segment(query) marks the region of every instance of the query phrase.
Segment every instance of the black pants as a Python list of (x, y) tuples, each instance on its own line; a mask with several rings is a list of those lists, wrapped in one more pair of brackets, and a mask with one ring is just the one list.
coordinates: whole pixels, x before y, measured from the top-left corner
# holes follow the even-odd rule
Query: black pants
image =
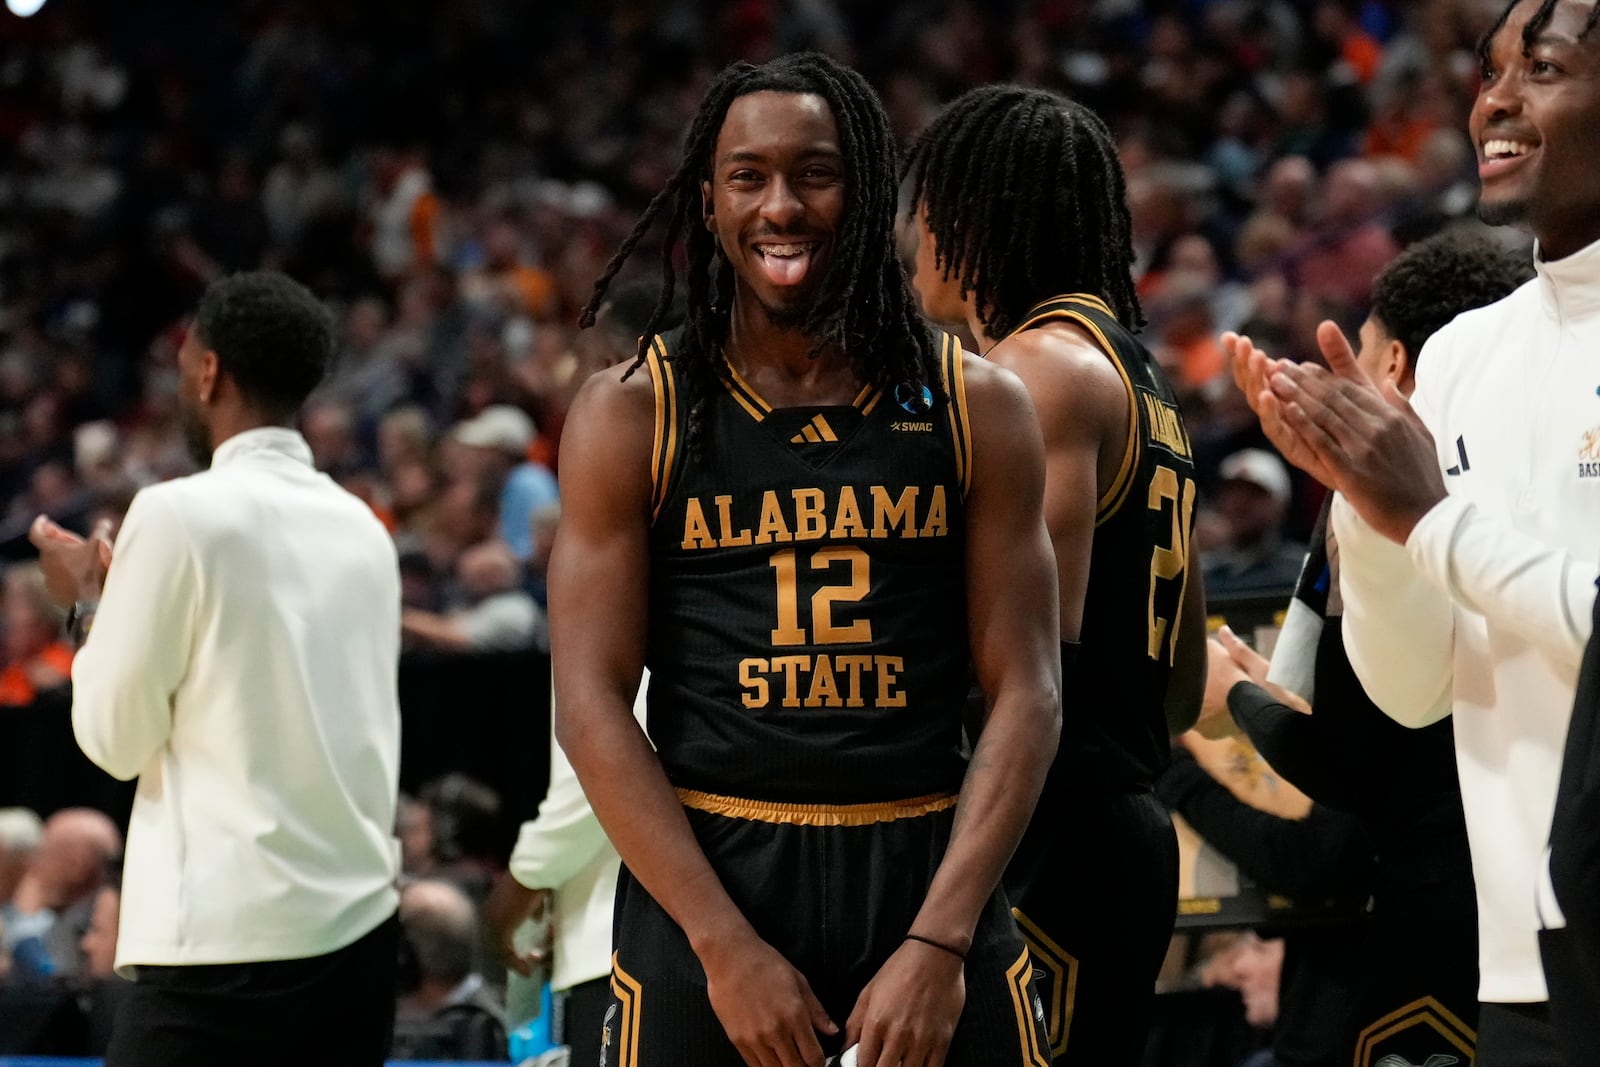
[(575, 985), (563, 993), (563, 1005), (558, 1017), (561, 1022), (561, 1031), (555, 1040), (570, 1047), (570, 1067), (598, 1067), (600, 1060), (601, 1036), (605, 1013), (611, 998), (610, 977), (602, 977)]
[(1589, 1067), (1589, 1064), (1568, 1064), (1561, 1054), (1547, 1002), (1529, 1003), (1485, 1003), (1480, 1006), (1478, 1037), (1474, 1067)]
[(1166, 808), (1152, 792), (1130, 792), (1074, 794), (1059, 812), (1037, 812), (1006, 873), (1004, 885), (1034, 959), (1035, 977), (1045, 1010), (1054, 1063), (1088, 1067), (1135, 1067), (1142, 1062), (1153, 1017), (1155, 980), (1169, 946), (1175, 922), (1178, 874), (1177, 838)]
[(391, 918), (347, 947), (322, 956), (294, 960), (193, 966), (145, 966), (117, 1012), (105, 1067), (216, 1067), (379, 1067), (388, 1055), (395, 1016), (398, 918)]
[[(825, 822), (842, 809), (792, 805), (793, 815), (825, 821), (821, 825), (763, 820), (782, 817), (753, 802), (739, 802), (745, 816), (733, 817), (690, 805), (689, 822), (726, 891), (758, 933), (803, 974), (840, 1034), (818, 1037), (825, 1054), (838, 1054), (847, 1020), (862, 989), (903, 942), (948, 844), (953, 814), (951, 808), (858, 825)], [(624, 868), (618, 883), (612, 1001), (602, 1030), (606, 1067), (743, 1067), (743, 1061), (710, 1006), (704, 972), (684, 933)], [(1030, 976), (1033, 968), (1001, 891), (995, 891), (979, 920), (965, 964), (965, 1002), (946, 1061), (961, 1067), (1049, 1067), (1043, 1027)]]

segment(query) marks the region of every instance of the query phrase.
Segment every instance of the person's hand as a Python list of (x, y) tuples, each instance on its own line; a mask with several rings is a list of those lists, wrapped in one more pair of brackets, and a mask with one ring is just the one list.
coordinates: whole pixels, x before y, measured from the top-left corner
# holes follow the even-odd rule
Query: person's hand
[(1221, 740), (1238, 734), (1239, 730), (1228, 707), (1227, 694), (1237, 682), (1249, 680), (1249, 676), (1230, 655), (1228, 649), (1216, 637), (1207, 640), (1208, 668), (1201, 712), (1192, 729), (1208, 740)]
[(711, 1008), (748, 1067), (822, 1067), (825, 1061), (816, 1033), (836, 1034), (838, 1030), (810, 988), (806, 978), (776, 950), (751, 932), (701, 956)]
[(1272, 382), (1279, 373), (1298, 365), (1289, 361), (1270, 358), (1246, 337), (1226, 331), (1220, 338), (1221, 346), (1229, 358), (1236, 384), (1259, 419), (1264, 433), (1286, 460), (1326, 485), (1331, 485), (1332, 472), (1322, 466), (1315, 452), (1300, 437), (1286, 420), (1272, 388)]
[(549, 960), (550, 945), (548, 934), (543, 945), (524, 953), (517, 950), (514, 936), (525, 921), (542, 917), (548, 905), (549, 893), (548, 889), (527, 889), (508, 873), (502, 873), (494, 884), (484, 904), (483, 919), (490, 945), (496, 957), (507, 969), (525, 977), (531, 977), (535, 969)]
[(1332, 321), (1318, 327), (1318, 342), (1328, 363), (1328, 369), (1306, 364), (1276, 366), (1270, 376), (1270, 407), (1312, 459), (1309, 467), (1293, 456), (1291, 460), (1344, 495), (1368, 524), (1390, 539), (1403, 544), (1418, 521), (1446, 495), (1432, 435), (1391, 381), (1376, 387), (1360, 369), (1347, 339)]
[(1249, 680), (1266, 690), (1280, 703), (1304, 713), (1310, 713), (1311, 708), (1302, 697), (1267, 679), (1270, 661), (1248, 645), (1225, 625), (1219, 630), (1218, 640), (1230, 658), (1247, 676)]
[(66, 609), (76, 602), (97, 600), (112, 562), (111, 525), (110, 520), (101, 520), (87, 540), (65, 529), (44, 515), (39, 515), (30, 527), (29, 539), (38, 551), (48, 593), (55, 603)]
[(858, 1045), (858, 1067), (942, 1067), (965, 1001), (964, 960), (943, 949), (908, 939), (892, 954), (860, 994), (846, 1026), (845, 1046)]

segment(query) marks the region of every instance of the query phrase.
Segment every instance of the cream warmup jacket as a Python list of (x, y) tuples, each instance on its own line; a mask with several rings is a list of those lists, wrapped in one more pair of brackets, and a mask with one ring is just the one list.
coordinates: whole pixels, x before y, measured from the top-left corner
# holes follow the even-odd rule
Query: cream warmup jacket
[(118, 779), (139, 778), (127, 841), (117, 967), (125, 975), (141, 964), (180, 965), (263, 961), (325, 955), (362, 937), (397, 910), (398, 847), (393, 835), (399, 756), (397, 684), (399, 585), (396, 552), (383, 527), (362, 503), (313, 469), (308, 445), (292, 430), (268, 428), (238, 434), (217, 448), (210, 470), (141, 490), (125, 518), (91, 634), (74, 663), (73, 731), (87, 756)]
[(1600, 553), (1600, 243), (1556, 262), (1537, 261), (1537, 277), (1494, 305), (1462, 314), (1424, 345), (1412, 404), (1433, 435), (1449, 496), (1417, 523), (1404, 548), (1386, 540), (1366, 525), (1344, 499), (1335, 499), (1333, 521), (1341, 552), (1345, 642), (1352, 664), (1371, 698), (1397, 721), (1420, 727), (1453, 712), (1457, 757), (1479, 904), (1481, 1000), (1528, 1003), (1548, 998), (1537, 943), (1543, 862), (1579, 665), (1591, 625)]

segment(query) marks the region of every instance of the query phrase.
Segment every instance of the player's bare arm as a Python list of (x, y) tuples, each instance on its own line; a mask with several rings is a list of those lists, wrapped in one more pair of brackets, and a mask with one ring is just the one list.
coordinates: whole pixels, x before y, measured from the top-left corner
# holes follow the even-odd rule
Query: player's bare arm
[(748, 1064), (819, 1067), (824, 1060), (814, 1032), (834, 1029), (802, 976), (758, 936), (729, 898), (694, 837), (678, 797), (631, 709), (644, 664), (649, 576), (649, 470), (655, 400), (647, 375), (639, 374), (622, 383), (614, 370), (595, 375), (581, 390), (572, 407), (562, 445), (563, 517), (549, 569), (551, 636), (556, 692), (556, 735), (607, 834), (633, 875), (683, 930), (706, 971), (711, 1005)]
[(1058, 570), (1061, 641), (1076, 641), (1080, 634), (1098, 499), (1115, 478), (1127, 443), (1130, 397), (1126, 386), (1110, 361), (1076, 324), (1060, 322), (1014, 334), (990, 350), (988, 360), (1020, 378), (1036, 411), (1043, 441), (1045, 464), (1044, 516)]
[[(961, 789), (951, 841), (910, 932), (962, 952), (970, 945), (977, 921), (1028, 821), (1054, 755), (1060, 727), (1060, 663), (1055, 568), (1044, 520), (1044, 450), (1033, 408), (1021, 383), (1012, 374), (969, 355), (963, 366), (973, 434), (973, 475), (967, 499), (966, 580), (971, 651), (987, 704), (986, 721)], [(941, 1064), (964, 999), (961, 961), (952, 951), (908, 940), (885, 964), (860, 997), (848, 1025), (847, 1044), (859, 1041), (861, 1067), (900, 1063), (936, 1067)]]

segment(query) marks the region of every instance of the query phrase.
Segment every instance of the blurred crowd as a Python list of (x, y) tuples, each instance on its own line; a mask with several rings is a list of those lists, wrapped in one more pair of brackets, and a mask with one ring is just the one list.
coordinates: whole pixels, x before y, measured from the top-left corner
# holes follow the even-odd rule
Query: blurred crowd
[[(818, 47), (858, 67), (877, 85), (903, 142), (964, 88), (1005, 79), (1059, 88), (1099, 110), (1118, 135), (1128, 179), (1147, 341), (1178, 384), (1204, 485), (1196, 532), (1212, 597), (1289, 589), (1320, 494), (1273, 455), (1228, 374), (1218, 334), (1240, 329), (1274, 354), (1314, 359), (1313, 324), (1330, 317), (1355, 335), (1374, 275), (1404, 246), (1449, 225), (1474, 225), (1475, 155), (1464, 128), (1479, 69), (1473, 45), (1498, 12), (1500, 0), (900, 0), (598, 0), (583, 5), (262, 1), (222, 4), (54, 0), (28, 21), (0, 13), (0, 562), (4, 562), (0, 705), (22, 706), (68, 677), (71, 656), (25, 541), (27, 523), (42, 511), (79, 530), (121, 513), (139, 486), (194, 470), (175, 415), (176, 354), (189, 310), (212, 279), (262, 265), (290, 271), (326, 300), (339, 326), (339, 363), (302, 418), (318, 466), (366, 500), (395, 534), (405, 580), (407, 648), (416, 653), (544, 647), (543, 570), (560, 511), (555, 475), (563, 416), (577, 387), (591, 371), (625, 359), (654, 298), (650, 248), (623, 275), (611, 329), (575, 329), (595, 278), (677, 162), (684, 127), (708, 79), (726, 62)], [(425, 850), (408, 869), (427, 874), (441, 861)], [(100, 886), (99, 864), (84, 859), (82, 882)]]
[[(114, 1011), (129, 984), (112, 970), (119, 927), (122, 833), (107, 814), (88, 807), (65, 808), (44, 817), (25, 807), (0, 807), (0, 999), (0, 1053), (21, 1051), (65, 1055), (104, 1055)], [(453, 772), (426, 783), (415, 796), (402, 794), (397, 831), (402, 850), (402, 945), (393, 1059), (505, 1060), (508, 1046), (504, 970), (493, 967), (478, 917), (492, 881), (504, 870), (518, 824), (491, 786)]]

